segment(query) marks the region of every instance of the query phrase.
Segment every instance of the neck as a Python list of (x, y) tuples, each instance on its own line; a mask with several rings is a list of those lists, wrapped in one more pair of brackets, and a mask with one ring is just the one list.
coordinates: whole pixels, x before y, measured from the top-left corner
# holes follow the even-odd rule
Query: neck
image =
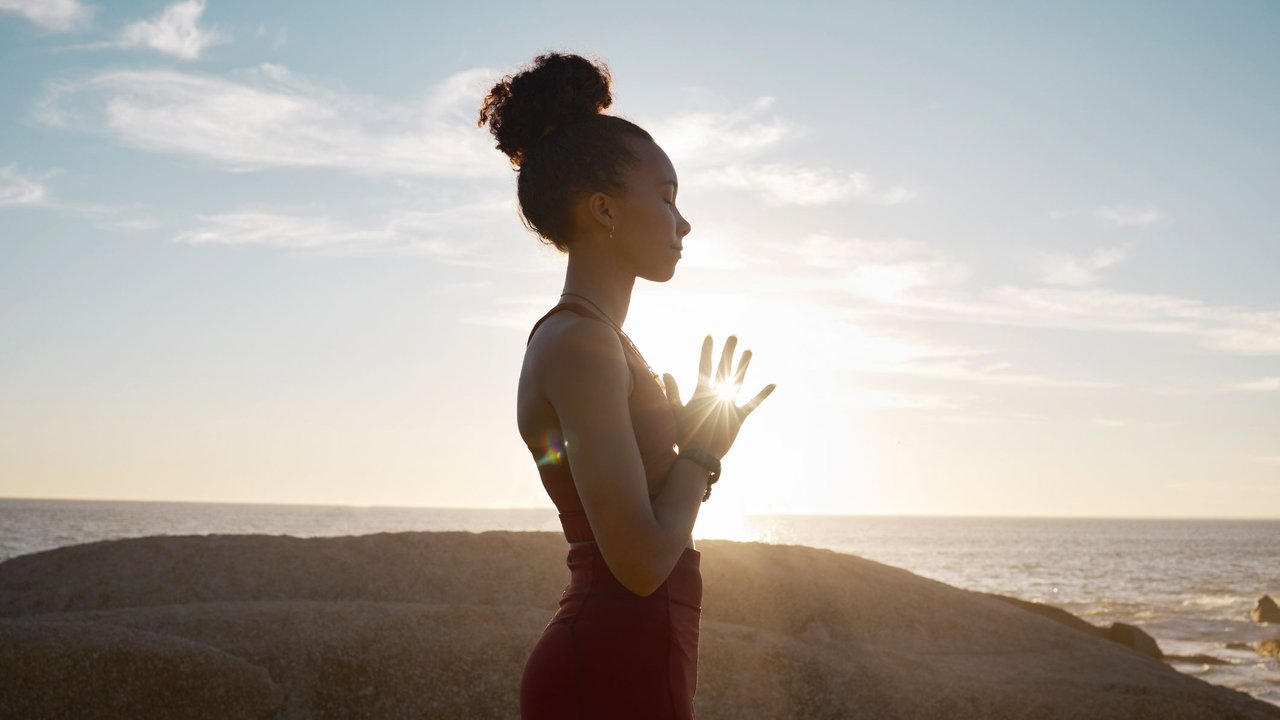
[[(588, 252), (570, 252), (563, 290), (587, 298), (598, 306), (620, 329), (625, 321), (628, 312), (635, 276), (621, 271), (605, 257), (595, 256)], [(579, 298), (568, 298), (577, 301)], [(590, 307), (590, 303), (582, 303)]]

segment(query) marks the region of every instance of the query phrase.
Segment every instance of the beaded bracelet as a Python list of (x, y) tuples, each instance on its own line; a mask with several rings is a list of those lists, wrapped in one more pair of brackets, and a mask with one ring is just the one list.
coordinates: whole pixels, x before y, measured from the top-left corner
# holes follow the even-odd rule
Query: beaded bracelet
[(720, 460), (704, 450), (696, 448), (687, 448), (681, 450), (677, 458), (685, 458), (707, 469), (710, 473), (702, 502), (706, 502), (709, 498), (711, 493), (711, 486), (718, 481), (721, 471), (721, 464)]

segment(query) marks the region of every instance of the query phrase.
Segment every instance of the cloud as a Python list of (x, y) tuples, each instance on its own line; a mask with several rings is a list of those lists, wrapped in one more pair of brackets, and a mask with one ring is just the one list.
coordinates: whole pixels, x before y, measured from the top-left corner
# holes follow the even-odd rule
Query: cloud
[(1171, 335), (1193, 339), (1209, 347), (1232, 354), (1255, 355), (1280, 355), (1280, 311), (1257, 311), (1167, 295), (1119, 292), (1096, 288), (1021, 287), (1005, 285), (981, 292), (945, 296), (896, 298), (896, 302), (920, 315), (976, 323), (1028, 327)]
[(0, 207), (24, 205), (37, 205), (42, 203), (46, 200), (47, 194), (45, 187), (41, 184), (19, 173), (16, 168), (16, 163), (5, 166), (0, 166)]
[(1247, 382), (1237, 383), (1230, 386), (1230, 389), (1234, 390), (1256, 392), (1267, 392), (1280, 391), (1280, 377), (1269, 377), (1261, 379)]
[(415, 210), (398, 210), (375, 222), (353, 225), (341, 219), (312, 213), (287, 213), (270, 210), (244, 210), (199, 217), (199, 226), (174, 235), (173, 242), (186, 244), (263, 245), (306, 251), (321, 255), (366, 256), (424, 256), (446, 264), (470, 267), (492, 267), (495, 254), (490, 249), (489, 240), (476, 237), (476, 229), (485, 219), (500, 216), (500, 211), (510, 210), (509, 203), (482, 203), (434, 212)]
[(491, 71), (468, 71), (448, 77), (421, 102), (394, 102), (340, 93), (300, 77), (283, 66), (266, 64), (245, 73), (240, 80), (165, 70), (113, 70), (100, 72), (83, 79), (49, 84), (37, 106), (37, 117), (51, 126), (105, 133), (130, 146), (203, 158), (232, 171), (249, 171), (282, 167), (327, 167), (365, 175), (509, 178), (510, 170), (488, 143), (489, 136), (475, 128), (474, 109), (491, 79)]
[(155, 19), (136, 21), (126, 26), (120, 34), (119, 46), (149, 48), (187, 60), (197, 59), (205, 47), (230, 40), (229, 36), (217, 31), (200, 29), (199, 22), (205, 8), (205, 0), (185, 0), (168, 5)]
[(745, 155), (753, 155), (776, 145), (781, 141), (802, 135), (802, 130), (778, 117), (757, 120), (756, 116), (771, 108), (775, 99), (764, 95), (743, 108), (721, 112), (711, 111), (699, 111), (683, 113), (667, 118), (645, 123), (645, 127), (678, 167), (717, 166), (740, 159)]
[[(278, 167), (330, 167), (355, 173), (396, 177), (509, 178), (510, 170), (493, 148), (490, 134), (475, 128), (476, 107), (493, 82), (494, 71), (476, 68), (446, 77), (417, 101), (389, 101), (337, 92), (274, 64), (263, 64), (235, 79), (165, 70), (109, 70), (82, 79), (48, 84), (36, 110), (40, 119), (49, 125), (107, 133), (132, 146), (158, 152), (172, 152), (202, 157), (236, 172)], [(779, 163), (742, 163), (710, 167), (705, 164), (718, 157), (740, 158), (770, 146), (793, 133), (781, 119), (757, 122), (751, 116), (769, 103), (758, 103), (747, 111), (677, 116), (667, 122), (663, 142), (700, 159), (685, 176), (685, 184), (746, 190), (757, 195), (768, 205), (817, 205), (849, 200), (890, 205), (910, 201), (916, 193), (903, 187), (874, 187), (863, 173)]]
[[(1003, 285), (987, 288), (969, 288), (970, 271), (967, 266), (929, 244), (914, 240), (843, 238), (833, 234), (813, 234), (792, 242), (758, 241), (759, 256), (768, 259), (745, 268), (744, 272), (760, 272), (756, 285), (781, 293), (799, 293), (831, 307), (847, 308), (865, 318), (878, 316), (897, 321), (964, 323), (1017, 327), (1148, 334), (1185, 338), (1226, 353), (1244, 355), (1280, 355), (1280, 311), (1243, 308), (1170, 295), (1114, 291), (1095, 286)], [(1085, 261), (1097, 267), (1116, 264), (1124, 248), (1096, 252)]]
[(1159, 210), (1153, 207), (1136, 207), (1118, 204), (1114, 205), (1101, 206), (1095, 209), (1095, 216), (1101, 219), (1106, 220), (1120, 226), (1143, 226), (1150, 225), (1158, 221), (1163, 217)]
[(77, 0), (0, 0), (0, 12), (7, 12), (19, 15), (44, 29), (59, 32), (68, 32), (89, 27), (95, 8), (88, 6)]
[[(896, 238), (881, 239), (846, 238), (825, 234), (811, 234), (793, 242), (767, 242), (759, 245), (773, 261), (788, 260), (791, 268), (806, 275), (818, 274), (827, 280), (830, 288), (880, 302), (891, 303), (911, 294), (931, 288), (956, 286), (964, 283), (971, 274), (966, 266), (922, 242)], [(812, 277), (801, 281), (813, 288)]]
[(696, 169), (690, 172), (696, 185), (701, 188), (721, 187), (748, 191), (757, 195), (769, 206), (815, 206), (850, 200), (857, 200), (877, 204), (900, 204), (912, 200), (916, 193), (903, 187), (896, 186), (880, 190), (873, 187), (864, 173), (809, 167), (791, 164), (771, 163), (767, 164), (739, 164), (716, 168)]
[(1095, 284), (1099, 278), (1098, 271), (1116, 265), (1124, 260), (1128, 251), (1128, 245), (1110, 248), (1097, 248), (1088, 257), (1080, 258), (1067, 254), (1059, 253), (1042, 253), (1039, 262), (1041, 280), (1050, 284), (1078, 286)]
[(818, 206), (852, 199), (870, 203), (897, 204), (911, 201), (917, 193), (904, 187), (875, 188), (864, 173), (786, 163), (744, 162), (785, 142), (805, 136), (808, 130), (777, 116), (762, 117), (774, 104), (774, 97), (762, 96), (744, 107), (720, 111), (693, 111), (645, 123), (646, 127), (679, 169), (687, 186), (730, 188), (754, 193), (768, 206)]

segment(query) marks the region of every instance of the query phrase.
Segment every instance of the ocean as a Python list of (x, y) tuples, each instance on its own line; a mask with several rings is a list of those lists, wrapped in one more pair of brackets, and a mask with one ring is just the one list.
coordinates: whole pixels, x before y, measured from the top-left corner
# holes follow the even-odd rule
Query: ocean
[[(1280, 601), (1280, 520), (1015, 518), (798, 515), (757, 515), (745, 517), (742, 533), (731, 539), (820, 547), (861, 556), (965, 589), (991, 592), (1054, 605), (1102, 627), (1116, 620), (1139, 626), (1152, 636), (1167, 655), (1211, 655), (1230, 664), (1172, 663), (1180, 671), (1280, 706), (1280, 661), (1226, 645), (1280, 637), (1280, 625), (1255, 625), (1248, 613), (1264, 593)], [(84, 542), (146, 535), (229, 533), (333, 536), (405, 531), (561, 530), (554, 509), (369, 508), (365, 507), (0, 499), (0, 559)]]

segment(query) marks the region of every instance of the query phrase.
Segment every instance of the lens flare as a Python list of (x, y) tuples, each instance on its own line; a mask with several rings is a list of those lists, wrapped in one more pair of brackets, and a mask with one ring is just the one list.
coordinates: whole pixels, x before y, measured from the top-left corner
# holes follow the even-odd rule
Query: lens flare
[(565, 461), (565, 449), (568, 445), (568, 441), (561, 441), (559, 437), (549, 432), (542, 437), (544, 441), (540, 446), (545, 449), (545, 453), (536, 461), (536, 465), (540, 467), (548, 465), (557, 465)]

